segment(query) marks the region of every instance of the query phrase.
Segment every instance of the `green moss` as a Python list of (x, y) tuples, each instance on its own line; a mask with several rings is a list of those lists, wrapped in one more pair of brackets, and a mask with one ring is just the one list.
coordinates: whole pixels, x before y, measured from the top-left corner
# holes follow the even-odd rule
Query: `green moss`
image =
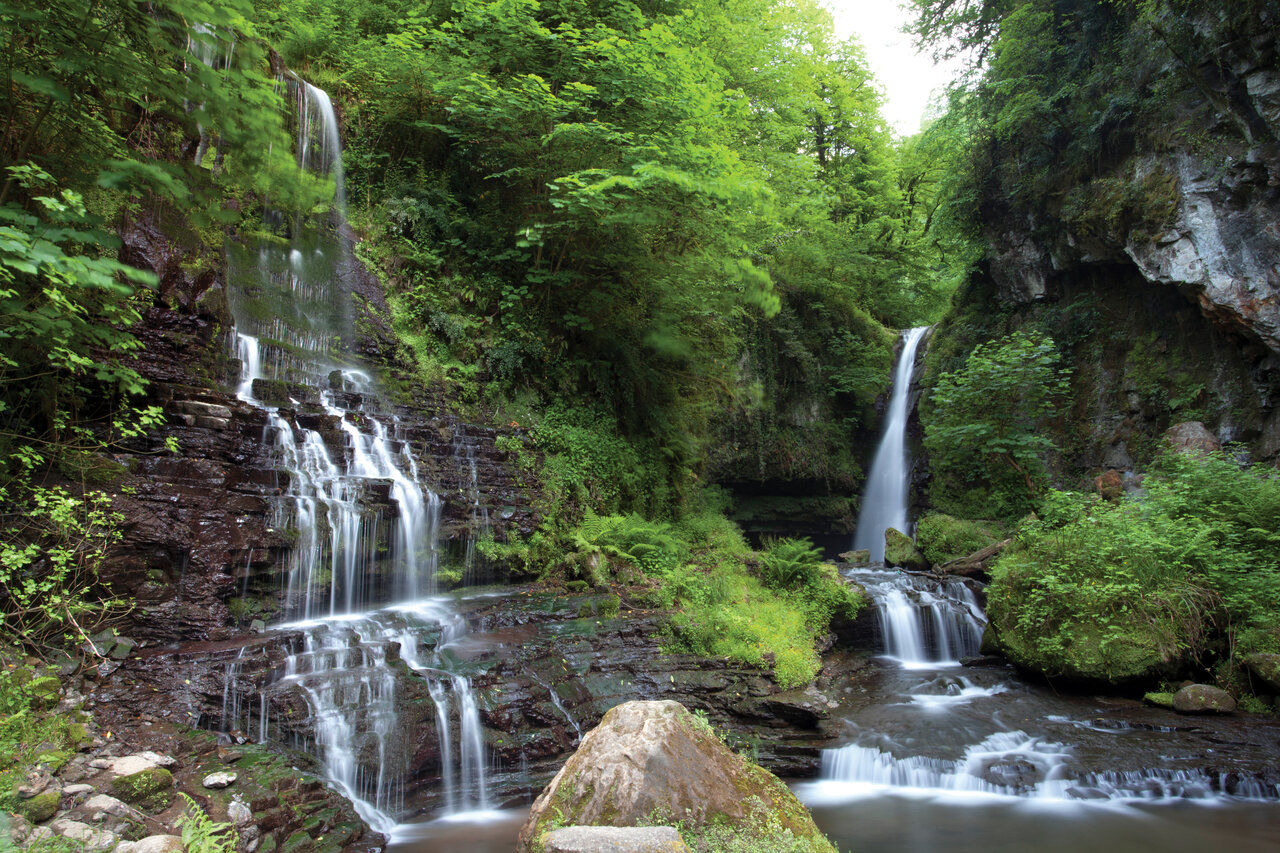
[(890, 527), (886, 532), (885, 537), (886, 541), (885, 562), (887, 566), (894, 566), (917, 570), (926, 570), (929, 565), (928, 561), (912, 540), (903, 533)]
[(118, 777), (112, 780), (112, 790), (118, 798), (145, 811), (154, 812), (166, 809), (172, 800), (174, 791), (174, 779), (169, 770), (159, 767), (153, 767), (125, 776)]
[(58, 810), (60, 799), (60, 792), (56, 790), (48, 790), (24, 800), (19, 800), (14, 810), (33, 823), (41, 823), (53, 817)]
[(1149, 692), (1144, 694), (1143, 701), (1154, 706), (1169, 709), (1173, 708), (1173, 692)]

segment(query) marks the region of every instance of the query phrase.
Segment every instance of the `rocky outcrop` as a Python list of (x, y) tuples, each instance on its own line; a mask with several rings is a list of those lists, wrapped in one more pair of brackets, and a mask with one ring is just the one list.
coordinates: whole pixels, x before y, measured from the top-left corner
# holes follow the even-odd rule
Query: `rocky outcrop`
[(577, 750), (535, 802), (519, 837), (518, 852), (541, 851), (551, 819), (573, 825), (631, 826), (650, 821), (680, 820), (689, 832), (715, 822), (749, 827), (762, 813), (773, 817), (796, 838), (807, 840), (814, 853), (833, 850), (794, 795), (777, 778), (728, 749), (705, 722), (674, 701), (628, 702), (608, 711), (597, 728), (588, 733)]
[(625, 827), (576, 826), (557, 829), (547, 834), (543, 846), (543, 853), (689, 853), (689, 849), (674, 827)]
[(1165, 444), (1176, 452), (1185, 453), (1212, 453), (1222, 449), (1222, 445), (1214, 435), (1200, 422), (1185, 422), (1176, 424), (1166, 431), (1162, 438)]

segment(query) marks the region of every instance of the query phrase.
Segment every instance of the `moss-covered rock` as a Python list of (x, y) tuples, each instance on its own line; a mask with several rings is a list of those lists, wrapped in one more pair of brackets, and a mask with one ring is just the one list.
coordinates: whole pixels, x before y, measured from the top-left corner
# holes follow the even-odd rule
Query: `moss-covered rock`
[(919, 550), (911, 539), (903, 533), (893, 528), (888, 528), (885, 532), (885, 562), (886, 566), (899, 567), (921, 571), (928, 569), (929, 564), (924, 554)]
[(1170, 692), (1149, 692), (1144, 694), (1143, 699), (1144, 702), (1151, 705), (1172, 710), (1174, 693)]
[(968, 556), (1000, 540), (1000, 529), (996, 523), (987, 521), (962, 519), (942, 513), (933, 512), (925, 515), (919, 522), (916, 533), (916, 545), (932, 565), (940, 565)]
[(14, 810), (32, 823), (40, 823), (50, 819), (55, 815), (58, 809), (60, 800), (60, 792), (57, 788), (44, 791), (29, 798), (19, 801)]
[(1269, 692), (1280, 695), (1280, 654), (1270, 653), (1256, 653), (1245, 657), (1244, 662), (1252, 678), (1255, 682), (1254, 689), (1258, 692)]
[(112, 782), (112, 790), (118, 798), (145, 811), (156, 812), (168, 807), (173, 797), (174, 779), (169, 770), (161, 767), (152, 767), (131, 774), (115, 778)]
[(520, 834), (517, 850), (523, 853), (542, 850), (544, 835), (556, 825), (630, 826), (680, 821), (686, 834), (729, 832), (758, 841), (757, 850), (780, 849), (779, 840), (790, 839), (784, 849), (796, 849), (796, 844), (813, 853), (834, 853), (834, 848), (817, 828), (806, 809), (776, 776), (731, 751), (704, 722), (675, 701), (625, 702), (606, 713), (599, 726), (584, 737), (579, 748), (537, 799)]
[(1236, 710), (1237, 704), (1234, 698), (1227, 692), (1211, 685), (1191, 684), (1180, 689), (1173, 696), (1173, 708), (1180, 713), (1193, 714), (1230, 714)]

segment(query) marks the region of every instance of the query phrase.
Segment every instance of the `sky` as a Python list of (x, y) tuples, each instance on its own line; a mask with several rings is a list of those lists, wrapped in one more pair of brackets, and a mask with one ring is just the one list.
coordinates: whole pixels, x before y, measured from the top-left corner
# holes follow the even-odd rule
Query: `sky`
[(919, 130), (921, 119), (934, 93), (943, 89), (956, 74), (944, 66), (935, 66), (928, 54), (917, 54), (911, 44), (911, 37), (900, 31), (909, 18), (897, 0), (823, 0), (832, 11), (837, 35), (842, 38), (855, 34), (862, 43), (872, 70), (885, 93), (884, 116), (895, 132), (901, 135), (910, 135)]

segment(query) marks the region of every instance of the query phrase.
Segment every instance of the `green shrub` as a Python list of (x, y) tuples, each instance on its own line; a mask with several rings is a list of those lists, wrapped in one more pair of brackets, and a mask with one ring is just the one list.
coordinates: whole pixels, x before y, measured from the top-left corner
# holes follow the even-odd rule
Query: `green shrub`
[(932, 565), (940, 565), (972, 554), (997, 541), (1001, 535), (998, 523), (986, 521), (962, 519), (941, 513), (930, 512), (918, 522), (916, 533), (916, 544)]
[[(1265, 467), (1243, 468), (1225, 455), (1166, 454), (1158, 458), (1146, 480), (1147, 496), (1108, 504), (1087, 496), (1051, 492), (1042, 504), (1042, 519), (1023, 524), (1011, 549), (993, 566), (988, 611), (1003, 646), (1020, 662), (1052, 675), (1073, 675), (1111, 680), (1149, 677), (1195, 660), (1206, 666), (1219, 653), (1235, 666), (1247, 653), (1280, 650), (1280, 536), (1274, 519), (1280, 518), (1280, 474)], [(1223, 638), (1222, 653), (1213, 640)]]

